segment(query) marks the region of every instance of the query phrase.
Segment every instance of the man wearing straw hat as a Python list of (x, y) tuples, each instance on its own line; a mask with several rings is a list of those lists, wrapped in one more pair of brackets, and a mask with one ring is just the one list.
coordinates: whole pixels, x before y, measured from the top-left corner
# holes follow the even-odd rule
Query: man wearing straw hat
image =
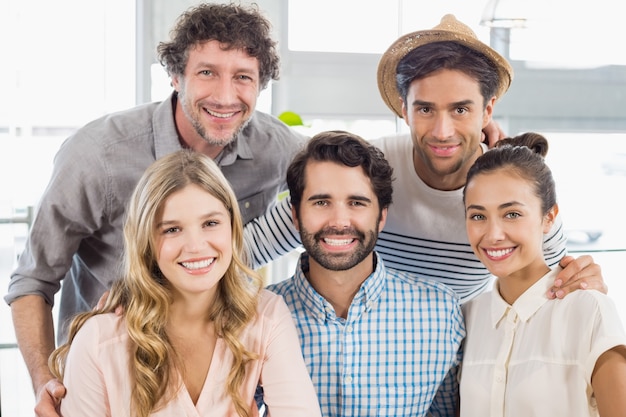
[[(483, 291), (490, 283), (489, 274), (484, 271), (480, 262), (470, 254), (466, 235), (462, 197), (467, 172), (474, 162), (487, 148), (482, 139), (481, 130), (490, 123), (496, 102), (505, 94), (513, 78), (513, 69), (506, 59), (478, 39), (472, 30), (449, 13), (432, 29), (409, 33), (396, 40), (381, 57), (378, 69), (378, 87), (384, 101), (391, 110), (405, 121), (410, 131), (409, 135), (382, 138), (372, 142), (380, 147), (394, 169), (398, 179), (395, 186), (394, 205), (390, 208), (385, 233), (380, 236), (377, 249), (389, 265), (406, 263), (407, 245), (414, 260), (411, 269), (423, 276), (429, 276), (449, 284), (464, 301)], [(598, 269), (589, 257), (580, 257), (555, 280), (556, 287), (574, 277), (566, 288), (552, 288), (549, 297), (562, 297), (574, 289), (591, 287), (606, 290)], [(544, 255), (551, 266), (562, 260), (567, 251), (560, 218), (544, 241)], [(590, 265), (581, 275), (573, 276), (577, 270)], [(566, 265), (572, 258), (568, 257), (561, 263)]]
[[(378, 69), (378, 85), (382, 98), (392, 111), (407, 123), (411, 134), (390, 136), (371, 141), (382, 150), (396, 174), (394, 204), (390, 207), (386, 226), (379, 236), (376, 248), (388, 267), (409, 272), (443, 282), (455, 290), (463, 302), (484, 291), (491, 283), (491, 275), (473, 253), (466, 236), (462, 196), (466, 174), (472, 164), (488, 147), (482, 140), (482, 131), (491, 121), (495, 103), (509, 88), (513, 75), (511, 65), (492, 48), (478, 40), (474, 32), (452, 15), (445, 15), (433, 29), (419, 31), (403, 35), (390, 46), (381, 58)], [(544, 255), (550, 266), (560, 263), (565, 268), (559, 275), (549, 296), (559, 298), (578, 288), (595, 288), (607, 292), (599, 268), (588, 255), (574, 259), (566, 255), (566, 242), (560, 216), (544, 242)], [(246, 232), (258, 234), (247, 238), (255, 262), (260, 265), (298, 245), (297, 234), (289, 228), (291, 221), (287, 202), (277, 206), (267, 215), (254, 221), (258, 229), (249, 228)]]

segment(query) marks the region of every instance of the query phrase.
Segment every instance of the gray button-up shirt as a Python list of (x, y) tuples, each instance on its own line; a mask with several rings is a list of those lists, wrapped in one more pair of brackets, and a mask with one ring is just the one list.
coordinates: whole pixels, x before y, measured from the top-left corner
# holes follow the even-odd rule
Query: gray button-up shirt
[[(123, 224), (126, 205), (137, 182), (147, 167), (157, 159), (181, 148), (174, 121), (174, 104), (176, 99), (174, 95), (162, 103), (153, 103), (105, 116), (86, 125), (65, 141), (55, 157), (53, 172), (49, 184), (40, 200), (25, 249), (11, 278), (5, 301), (9, 304), (20, 296), (33, 294), (42, 296), (52, 306), (54, 302), (54, 296), (63, 282), (59, 316), (59, 342), (65, 338), (64, 323), (75, 313), (91, 309), (113, 280), (121, 276), (120, 262), (123, 248)], [(270, 115), (255, 112), (250, 122), (234, 143), (220, 153), (219, 165), (236, 193), (245, 223), (258, 216), (276, 201), (277, 194), (286, 189), (285, 177), (287, 168), (293, 156), (306, 139)]]

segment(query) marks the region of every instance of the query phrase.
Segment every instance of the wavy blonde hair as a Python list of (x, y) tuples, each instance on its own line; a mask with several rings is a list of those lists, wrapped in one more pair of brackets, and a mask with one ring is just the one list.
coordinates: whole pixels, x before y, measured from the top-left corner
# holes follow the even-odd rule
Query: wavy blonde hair
[(247, 350), (239, 339), (240, 332), (254, 318), (262, 283), (261, 277), (247, 266), (244, 248), (243, 225), (236, 197), (218, 166), (208, 156), (189, 150), (182, 150), (159, 159), (147, 169), (135, 189), (128, 208), (124, 231), (124, 278), (115, 282), (103, 308), (79, 314), (73, 320), (69, 328), (68, 342), (54, 351), (49, 361), (51, 371), (59, 379), (63, 378), (65, 361), (72, 341), (86, 320), (95, 315), (114, 311), (121, 305), (131, 342), (131, 374), (135, 380), (131, 398), (133, 416), (144, 417), (164, 406), (175, 394), (182, 381), (176, 380), (174, 370), (180, 368), (178, 359), (166, 331), (171, 300), (170, 290), (157, 265), (155, 241), (156, 224), (164, 203), (171, 194), (191, 184), (198, 185), (223, 203), (231, 216), (233, 259), (218, 285), (215, 300), (208, 313), (214, 324), (218, 336), (224, 339), (233, 354), (233, 361), (225, 389), (232, 398), (238, 415), (249, 417), (249, 405), (241, 397), (241, 388), (246, 372), (246, 365), (257, 358), (256, 354)]

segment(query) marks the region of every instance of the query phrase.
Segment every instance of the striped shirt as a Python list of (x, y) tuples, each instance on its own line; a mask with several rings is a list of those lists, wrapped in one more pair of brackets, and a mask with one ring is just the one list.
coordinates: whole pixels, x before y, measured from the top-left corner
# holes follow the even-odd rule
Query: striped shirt
[[(492, 280), (491, 274), (474, 254), (468, 240), (465, 227), (465, 211), (463, 203), (463, 189), (444, 191), (431, 188), (416, 174), (412, 156), (412, 143), (409, 135), (378, 139), (370, 142), (380, 147), (394, 170), (394, 185), (393, 202), (389, 208), (386, 224), (377, 241), (376, 250), (384, 260), (387, 267), (412, 273), (420, 277), (434, 279), (447, 285), (454, 290), (463, 303), (490, 287)], [(265, 215), (250, 222), (246, 227), (246, 242), (254, 265), (258, 267), (285, 254), (301, 245), (298, 232), (294, 228), (288, 199), (284, 199), (268, 211)], [(544, 238), (544, 257), (550, 266), (556, 265), (567, 252), (561, 216), (557, 215), (553, 228)]]
[(457, 405), (458, 394), (457, 373), (461, 357), (460, 348), (465, 332), (459, 301), (453, 291), (441, 284), (387, 268), (379, 257), (375, 270), (364, 282), (352, 301), (346, 319), (337, 317), (331, 304), (312, 288), (304, 275), (308, 268), (308, 256), (305, 252), (300, 259), (296, 273), (292, 278), (270, 286), (269, 289), (283, 296), (294, 318), (301, 342), (304, 359), (316, 389), (324, 417), (411, 416), (425, 416), (429, 411), (435, 416), (452, 416)]

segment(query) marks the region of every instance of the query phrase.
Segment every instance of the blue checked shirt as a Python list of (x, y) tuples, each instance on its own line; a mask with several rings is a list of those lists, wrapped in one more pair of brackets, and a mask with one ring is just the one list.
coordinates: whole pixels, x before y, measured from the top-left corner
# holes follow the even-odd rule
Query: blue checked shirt
[(308, 255), (304, 252), (301, 256), (295, 275), (290, 279), (267, 287), (271, 290), (283, 296), (293, 315), (300, 338), (304, 358), (317, 392), (324, 417), (408, 416), (426, 416), (429, 411), (434, 416), (453, 416), (458, 403), (458, 388), (457, 373), (461, 358), (461, 343), (465, 335), (464, 323), (458, 299), (453, 291), (441, 284), (421, 279), (411, 274), (385, 268), (380, 257), (376, 255), (377, 263), (375, 271), (365, 281), (353, 299), (346, 319), (337, 317), (332, 306), (309, 284), (304, 274), (308, 269)]

